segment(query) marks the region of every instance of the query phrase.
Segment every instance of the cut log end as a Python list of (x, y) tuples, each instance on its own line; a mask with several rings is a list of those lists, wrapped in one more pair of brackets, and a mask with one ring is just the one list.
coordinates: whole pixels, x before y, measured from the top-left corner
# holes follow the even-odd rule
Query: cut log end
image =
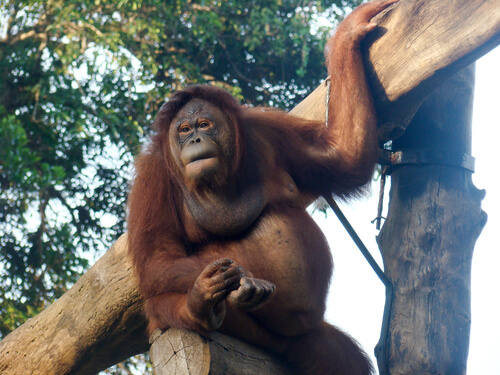
[(155, 375), (175, 374), (180, 375), (217, 375), (228, 374), (249, 375), (253, 374), (266, 375), (277, 375), (294, 374), (282, 359), (234, 338), (215, 332), (211, 333), (208, 337), (204, 337), (195, 332), (171, 328), (162, 334), (159, 330), (154, 332), (151, 337), (152, 344), (150, 353)]

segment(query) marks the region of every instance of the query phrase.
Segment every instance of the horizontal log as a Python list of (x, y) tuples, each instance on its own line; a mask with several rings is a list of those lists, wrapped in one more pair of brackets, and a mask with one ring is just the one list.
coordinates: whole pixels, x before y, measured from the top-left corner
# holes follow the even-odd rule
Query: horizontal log
[(40, 375), (93, 374), (135, 354), (147, 351), (148, 341), (145, 331), (146, 324), (142, 312), (143, 302), (139, 295), (135, 279), (132, 275), (132, 267), (127, 255), (127, 236), (123, 235), (75, 285), (59, 299), (45, 310), (19, 327), (0, 341), (0, 374), (5, 375), (34, 374)]
[[(500, 8), (498, 0), (402, 0), (376, 18), (379, 28), (368, 37), (363, 46), (366, 57), (367, 73), (379, 115), (379, 138), (384, 141), (396, 138), (401, 135), (415, 112), (429, 94), (451, 76), (500, 44)], [(302, 117), (323, 121), (325, 117), (325, 103), (326, 85), (324, 83), (290, 112)]]
[(204, 337), (195, 332), (170, 328), (162, 335), (158, 329), (152, 336), (150, 353), (155, 375), (167, 375), (171, 374), (182, 375), (224, 375), (228, 374), (241, 375), (289, 375), (293, 373), (284, 363), (281, 358), (276, 357), (244, 342), (217, 332), (212, 332), (208, 337)]

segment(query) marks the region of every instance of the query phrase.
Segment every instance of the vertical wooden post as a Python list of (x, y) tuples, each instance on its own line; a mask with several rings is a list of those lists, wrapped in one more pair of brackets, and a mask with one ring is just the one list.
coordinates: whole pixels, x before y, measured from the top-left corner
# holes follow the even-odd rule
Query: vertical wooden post
[(474, 187), (471, 177), (471, 125), (474, 79), (474, 65), (457, 74), (429, 97), (417, 113), (402, 137), (393, 142), (396, 164), (391, 176), (391, 190), (388, 216), (378, 238), (386, 273), (394, 287), (394, 295), (389, 322), (389, 334), (385, 341), (386, 358), (378, 358), (381, 374), (465, 374), (468, 354), (471, 315), (470, 300), (471, 261), (475, 242), (486, 222), (486, 215), (481, 209), (481, 201), (485, 194)]

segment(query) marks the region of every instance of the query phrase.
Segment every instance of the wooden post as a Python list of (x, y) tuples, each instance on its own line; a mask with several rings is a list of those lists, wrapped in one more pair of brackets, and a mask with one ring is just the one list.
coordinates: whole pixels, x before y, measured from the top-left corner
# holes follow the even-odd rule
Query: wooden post
[[(379, 138), (384, 141), (395, 139), (401, 135), (418, 108), (433, 89), (443, 83), (453, 75), (492, 49), (500, 43), (500, 7), (497, 0), (402, 0), (386, 12), (381, 14), (375, 19), (379, 27), (365, 42), (363, 46), (366, 57), (368, 79), (372, 88), (379, 117)], [(325, 103), (326, 85), (320, 85), (313, 93), (291, 111), (295, 114), (306, 118), (324, 121), (325, 115)]]
[(162, 334), (158, 331), (154, 332), (151, 338), (152, 345), (150, 353), (155, 375), (167, 375), (171, 374), (180, 375), (224, 375), (228, 374), (237, 375), (289, 375), (294, 374), (281, 358), (275, 357), (260, 349), (231, 337), (223, 335), (217, 332), (212, 332), (209, 337), (203, 337), (196, 332), (179, 330), (171, 328)]
[(440, 374), (465, 375), (468, 353), (471, 315), (470, 304), (470, 285), (472, 256), (474, 245), (486, 221), (486, 215), (481, 209), (481, 201), (485, 194), (474, 187), (471, 177), (471, 125), (474, 77), (474, 67), (470, 67), (455, 76), (430, 96), (417, 113), (403, 136), (393, 143), (393, 150), (401, 153), (395, 158), (398, 162), (391, 175), (391, 190), (388, 216), (378, 238), (386, 274), (393, 283), (394, 293), (386, 341), (386, 358), (377, 358), (381, 374), (403, 375)]

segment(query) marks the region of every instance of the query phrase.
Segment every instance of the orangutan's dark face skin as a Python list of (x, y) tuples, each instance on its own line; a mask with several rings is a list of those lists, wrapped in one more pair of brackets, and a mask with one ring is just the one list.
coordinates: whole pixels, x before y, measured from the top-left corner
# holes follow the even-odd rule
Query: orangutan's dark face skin
[(169, 135), (170, 150), (182, 172), (185, 181), (190, 183), (214, 181), (220, 176), (227, 176), (229, 165), (234, 152), (233, 145), (233, 136), (226, 118), (220, 109), (205, 101), (198, 99), (193, 99), (180, 110), (171, 123)]

